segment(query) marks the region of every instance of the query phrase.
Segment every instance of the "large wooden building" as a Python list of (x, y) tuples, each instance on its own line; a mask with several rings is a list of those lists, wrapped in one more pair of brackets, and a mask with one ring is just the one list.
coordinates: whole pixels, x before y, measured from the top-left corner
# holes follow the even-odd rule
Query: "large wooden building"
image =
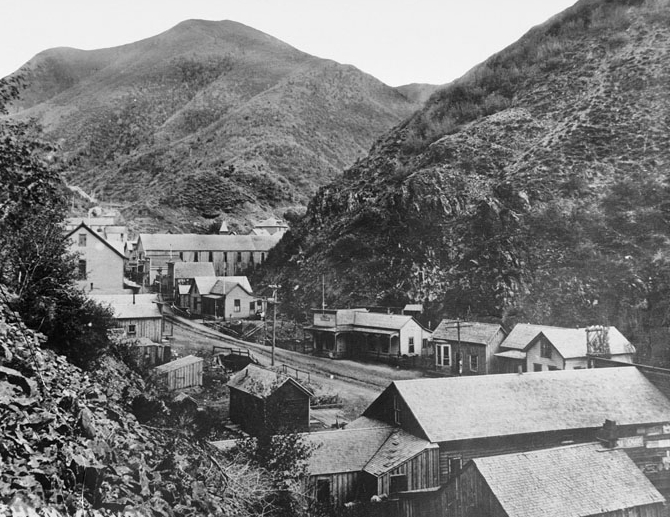
[(167, 274), (168, 262), (179, 260), (185, 262), (209, 262), (213, 264), (216, 276), (231, 276), (245, 274), (247, 270), (263, 263), (269, 252), (281, 238), (281, 232), (274, 235), (212, 235), (190, 234), (140, 234), (134, 252), (137, 260), (136, 267), (148, 273), (147, 283), (152, 285), (158, 274)]
[(336, 358), (382, 358), (421, 355), (431, 339), (432, 333), (421, 325), (412, 316), (371, 312), (366, 309), (312, 309), (313, 317), (312, 325), (304, 328), (312, 335), (314, 351), (320, 355)]
[(450, 484), (450, 504), (448, 514), (454, 517), (486, 516), (491, 517), (535, 517), (546, 516), (579, 517), (658, 517), (666, 515), (664, 507), (665, 499), (629, 457), (623, 449), (608, 449), (600, 443), (588, 443), (541, 450), (472, 459), (464, 468), (457, 482)]
[(310, 416), (310, 401), (313, 393), (293, 378), (274, 371), (250, 364), (231, 378), (228, 383), (230, 394), (230, 406), (229, 415), (232, 422), (238, 425), (246, 432), (253, 435), (273, 434), (291, 432), (304, 432), (309, 430)]
[(118, 328), (122, 328), (128, 338), (147, 338), (156, 343), (161, 343), (163, 338), (164, 322), (160, 304), (157, 304), (156, 294), (113, 294), (111, 295), (90, 295), (90, 298), (103, 305), (109, 306), (113, 312), (113, 317)]

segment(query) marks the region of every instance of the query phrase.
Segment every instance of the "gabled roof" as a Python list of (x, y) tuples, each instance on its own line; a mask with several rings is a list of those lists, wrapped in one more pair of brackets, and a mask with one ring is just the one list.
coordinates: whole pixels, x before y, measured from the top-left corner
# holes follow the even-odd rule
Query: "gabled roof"
[(606, 514), (639, 506), (664, 503), (663, 497), (623, 450), (604, 449), (601, 445), (592, 443), (521, 453), (472, 459), (472, 462), (486, 482), (508, 517), (577, 517)]
[(389, 329), (399, 330), (408, 323), (413, 320), (412, 316), (406, 315), (401, 315), (377, 313), (358, 311), (354, 311), (354, 326), (359, 327), (363, 327)]
[(310, 397), (313, 393), (291, 377), (279, 373), (275, 371), (260, 367), (250, 363), (249, 365), (231, 377), (227, 385), (231, 387), (260, 398), (266, 398), (279, 388), (288, 382), (293, 384)]
[(195, 356), (191, 355), (186, 356), (164, 364), (156, 367), (153, 369), (162, 372), (168, 372), (176, 370), (186, 366), (199, 363), (203, 363), (205, 361), (200, 357)]
[[(460, 322), (460, 342), (487, 345), (488, 345), (495, 336), (502, 328), (500, 324), (473, 322)], [(438, 340), (457, 341), (459, 338), (459, 331), (457, 327), (457, 322), (453, 320), (443, 319), (433, 332), (433, 339)]]
[[(583, 357), (587, 356), (587, 333), (585, 328), (574, 329), (566, 328), (548, 328), (541, 331), (541, 333), (556, 349), (564, 359)], [(628, 354), (634, 354), (635, 350), (628, 340), (614, 327), (608, 327), (608, 339), (610, 347), (610, 353), (613, 355)], [(531, 342), (533, 345), (539, 337), (537, 336)]]
[(79, 231), (80, 228), (84, 228), (88, 233), (94, 236), (101, 242), (110, 249), (116, 254), (125, 259), (124, 253), (118, 249), (111, 243), (94, 231), (88, 226), (82, 222), (77, 226), (66, 234), (65, 238), (68, 239), (75, 233)]
[(216, 276), (213, 263), (209, 262), (175, 262), (173, 273), (175, 279), (180, 278), (188, 278), (212, 276)]
[[(249, 294), (254, 293), (246, 276), (197, 276), (193, 278), (193, 282), (196, 286), (200, 295), (211, 294), (227, 294), (236, 286), (238, 285)], [(224, 292), (224, 284), (225, 286), (225, 293)]]
[(145, 251), (171, 251), (175, 252), (184, 251), (225, 251), (229, 252), (240, 251), (268, 251), (277, 244), (281, 236), (231, 235), (172, 234), (140, 234), (139, 238)]
[(349, 472), (366, 472), (375, 476), (379, 476), (395, 468), (428, 448), (434, 448), (438, 446), (397, 428), (383, 424), (379, 426), (346, 429), (305, 434), (306, 441), (315, 447), (308, 461), (308, 472), (312, 475), (331, 474)]
[(544, 325), (540, 325), (524, 323), (517, 323), (509, 333), (501, 345), (503, 348), (511, 348), (519, 350), (524, 350), (537, 335), (544, 330), (549, 329), (561, 328)]
[(606, 419), (614, 420), (620, 425), (670, 422), (670, 402), (637, 368), (631, 367), (550, 371), (545, 372), (396, 381), (368, 407), (364, 415), (375, 416), (375, 410), (389, 398), (393, 390), (397, 390), (423, 431), (426, 438), (433, 442), (440, 442), (531, 433), (600, 427)]
[(162, 317), (159, 307), (157, 303), (155, 294), (97, 294), (88, 296), (99, 304), (108, 305), (113, 309), (115, 319), (150, 319)]

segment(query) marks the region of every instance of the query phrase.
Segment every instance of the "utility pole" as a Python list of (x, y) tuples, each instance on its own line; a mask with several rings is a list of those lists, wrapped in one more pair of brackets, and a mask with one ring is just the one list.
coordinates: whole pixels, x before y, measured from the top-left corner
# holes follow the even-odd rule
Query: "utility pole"
[(275, 356), (276, 334), (276, 322), (277, 296), (277, 292), (282, 286), (277, 284), (273, 284), (268, 286), (273, 290), (273, 324), (272, 341), (271, 362), (271, 366), (275, 366)]

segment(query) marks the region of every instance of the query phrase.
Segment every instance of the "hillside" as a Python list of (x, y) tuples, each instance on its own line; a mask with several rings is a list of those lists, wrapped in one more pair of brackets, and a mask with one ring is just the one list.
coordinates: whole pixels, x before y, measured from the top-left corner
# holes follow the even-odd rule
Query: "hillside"
[(424, 302), (433, 321), (438, 317), (497, 318), (509, 324), (519, 321), (565, 325), (614, 324), (634, 338), (640, 338), (650, 325), (668, 325), (670, 285), (670, 229), (668, 188), (670, 89), (670, 7), (665, 0), (583, 0), (529, 33), (432, 96), (422, 110), (375, 143), (369, 155), (345, 172), (345, 179), (320, 190), (310, 204), (306, 215), (272, 255), (266, 276), (286, 287), (281, 294), (285, 310), (299, 315), (321, 303), (321, 275), (325, 273), (326, 303), (329, 307)]
[(418, 109), (419, 103), (353, 67), (310, 56), (266, 34), (232, 21), (190, 20), (154, 37), (119, 47), (89, 51), (66, 48), (51, 49), (40, 53), (24, 66), (28, 88), (12, 109), (13, 117), (34, 117), (45, 126), (47, 137), (59, 142), (68, 161), (67, 181), (101, 197), (125, 205), (124, 216), (140, 230), (190, 228), (190, 222), (218, 216), (243, 224), (270, 212), (282, 212), (290, 206), (304, 207), (317, 188), (330, 182), (366, 153), (374, 139)]

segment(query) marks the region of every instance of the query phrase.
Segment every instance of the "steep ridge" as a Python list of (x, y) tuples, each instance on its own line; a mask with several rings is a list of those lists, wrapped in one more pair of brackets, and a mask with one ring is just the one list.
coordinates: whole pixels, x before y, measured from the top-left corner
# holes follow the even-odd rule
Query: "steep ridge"
[(34, 117), (45, 126), (47, 136), (58, 141), (66, 154), (69, 182), (126, 205), (126, 219), (151, 216), (138, 226), (144, 229), (190, 228), (186, 222), (222, 214), (230, 221), (246, 222), (255, 215), (306, 204), (317, 188), (331, 181), (367, 151), (374, 139), (418, 109), (419, 103), (353, 67), (310, 56), (266, 34), (236, 22), (189, 20), (155, 37), (115, 48), (87, 51), (63, 48), (44, 51), (24, 66), (28, 88), (13, 108), (13, 117)]
[(376, 142), (368, 156), (346, 171), (344, 179), (320, 190), (311, 202), (307, 214), (271, 257), (267, 277), (284, 285), (284, 309), (299, 314), (321, 303), (321, 281), (324, 274), (327, 306), (424, 302), (431, 317), (497, 317), (510, 324), (518, 320), (567, 325), (614, 323), (635, 338), (650, 325), (667, 325), (670, 278), (668, 167), (670, 156), (668, 125), (670, 110), (670, 7), (665, 0), (582, 0), (435, 94), (416, 115)]

